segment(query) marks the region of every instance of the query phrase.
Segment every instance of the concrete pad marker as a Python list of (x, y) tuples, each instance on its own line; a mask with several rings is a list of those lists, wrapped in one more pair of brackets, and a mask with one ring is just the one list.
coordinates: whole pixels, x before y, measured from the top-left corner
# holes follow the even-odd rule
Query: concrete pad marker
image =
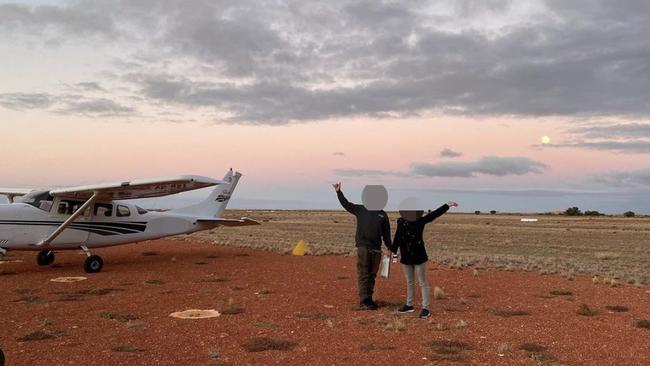
[(0, 264), (9, 263), (21, 263), (24, 261), (22, 260), (0, 260)]
[(218, 317), (222, 314), (216, 310), (212, 309), (203, 310), (199, 309), (190, 309), (188, 310), (172, 313), (168, 316), (180, 319), (201, 319)]
[(522, 217), (521, 222), (538, 222), (538, 219), (528, 218), (523, 218)]
[(52, 282), (69, 283), (73, 282), (77, 282), (82, 281), (87, 279), (87, 277), (84, 277), (81, 276), (77, 277), (63, 277), (53, 278), (49, 280)]

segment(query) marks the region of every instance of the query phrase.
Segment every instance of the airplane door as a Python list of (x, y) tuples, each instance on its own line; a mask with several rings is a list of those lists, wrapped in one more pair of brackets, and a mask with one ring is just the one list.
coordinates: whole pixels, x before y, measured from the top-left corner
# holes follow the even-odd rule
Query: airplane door
[[(77, 247), (86, 243), (90, 233), (87, 229), (87, 225), (83, 225), (91, 220), (92, 208), (91, 206), (81, 216), (77, 217), (75, 221), (60, 234), (52, 243), (54, 247), (58, 246)], [(50, 233), (54, 232), (58, 226), (67, 220), (74, 211), (83, 205), (84, 202), (79, 201), (63, 200), (56, 199), (53, 205), (50, 216), (53, 225)]]

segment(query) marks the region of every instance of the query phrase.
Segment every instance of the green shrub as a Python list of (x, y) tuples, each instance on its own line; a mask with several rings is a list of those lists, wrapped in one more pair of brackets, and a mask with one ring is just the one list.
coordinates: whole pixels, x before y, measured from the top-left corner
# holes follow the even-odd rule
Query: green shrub
[(582, 211), (577, 207), (571, 207), (567, 209), (566, 209), (564, 213), (567, 216), (580, 216), (582, 215)]
[(603, 214), (598, 211), (585, 211), (584, 214), (586, 216), (604, 216), (604, 214)]
[(626, 217), (631, 218), (636, 216), (636, 214), (632, 211), (628, 211), (624, 213), (624, 217)]

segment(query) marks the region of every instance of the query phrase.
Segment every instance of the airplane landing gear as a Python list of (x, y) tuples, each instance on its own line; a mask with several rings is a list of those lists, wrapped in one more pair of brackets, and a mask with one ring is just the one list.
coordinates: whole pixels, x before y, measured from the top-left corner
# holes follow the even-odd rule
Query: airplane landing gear
[(95, 273), (100, 272), (103, 266), (103, 261), (101, 257), (96, 255), (91, 255), (85, 260), (84, 264), (84, 268), (87, 273)]
[(55, 255), (53, 251), (49, 251), (43, 250), (38, 253), (37, 258), (37, 262), (39, 266), (45, 266), (53, 264), (55, 259)]
[(87, 256), (87, 257), (84, 263), (84, 268), (85, 272), (90, 273), (96, 273), (101, 271), (103, 267), (103, 261), (101, 257), (96, 255), (92, 255), (89, 250), (85, 245), (81, 247)]

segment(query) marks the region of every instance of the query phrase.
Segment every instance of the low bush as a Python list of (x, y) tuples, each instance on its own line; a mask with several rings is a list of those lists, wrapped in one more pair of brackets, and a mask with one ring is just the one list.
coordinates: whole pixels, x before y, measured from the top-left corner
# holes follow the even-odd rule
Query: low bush
[(524, 310), (506, 309), (494, 309), (492, 312), (494, 315), (502, 317), (526, 316), (532, 315), (530, 313), (530, 312)]
[(578, 316), (579, 315), (586, 316), (593, 316), (597, 314), (597, 312), (591, 309), (588, 305), (583, 303), (583, 304), (580, 305), (577, 311)]
[(293, 349), (297, 345), (295, 342), (287, 340), (268, 337), (257, 337), (251, 339), (247, 342), (242, 345), (242, 346), (246, 351), (251, 352), (276, 351), (287, 351)]
[(645, 319), (637, 321), (636, 326), (639, 328), (650, 329), (650, 321)]
[(624, 306), (616, 305), (609, 305), (605, 307), (607, 308), (606, 309), (613, 312), (625, 312), (629, 311), (629, 308)]

